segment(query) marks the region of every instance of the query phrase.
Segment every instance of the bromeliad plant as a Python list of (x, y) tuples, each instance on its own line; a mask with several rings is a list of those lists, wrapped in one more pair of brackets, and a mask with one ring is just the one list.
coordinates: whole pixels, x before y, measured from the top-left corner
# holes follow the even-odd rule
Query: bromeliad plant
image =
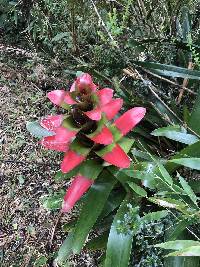
[[(114, 91), (109, 88), (98, 89), (98, 86), (94, 84), (90, 75), (86, 73), (79, 76), (72, 85), (69, 91), (61, 90), (55, 90), (48, 93), (48, 97), (52, 103), (66, 110), (66, 114), (54, 115), (50, 115), (42, 119), (38, 122), (32, 122), (27, 124), (27, 129), (34, 135), (41, 138), (40, 142), (43, 147), (64, 153), (64, 157), (60, 167), (59, 176), (61, 172), (64, 177), (74, 177), (71, 184), (63, 198), (62, 208), (62, 212), (69, 212), (86, 191), (90, 188), (88, 195), (85, 200), (85, 209), (88, 211), (81, 210), (84, 215), (80, 217), (77, 235), (69, 234), (58, 254), (57, 263), (61, 265), (71, 253), (79, 253), (83, 246), (89, 232), (99, 216), (103, 218), (122, 204), (126, 206), (128, 204), (127, 200), (123, 200), (125, 196), (125, 190), (119, 186), (117, 175), (117, 170), (132, 168), (131, 160), (127, 154), (133, 144), (133, 140), (125, 137), (142, 119), (145, 115), (146, 109), (142, 107), (135, 107), (129, 110), (122, 115), (117, 115), (122, 107), (123, 100), (119, 98), (113, 98)], [(106, 204), (111, 207), (106, 211)], [(132, 242), (132, 235), (128, 244)], [(129, 260), (126, 256), (125, 261)], [(70, 242), (74, 242), (74, 248), (72, 243)], [(108, 168), (111, 168), (109, 173)], [(115, 193), (115, 186), (117, 191)]]
[[(73, 84), (69, 91), (57, 90), (51, 92), (47, 95), (53, 103), (67, 110), (67, 115), (51, 115), (42, 119), (37, 123), (29, 123), (27, 128), (34, 134), (41, 137), (41, 143), (44, 147), (65, 153), (61, 166), (61, 171), (56, 175), (58, 179), (66, 179), (74, 177), (70, 186), (65, 195), (60, 193), (58, 199), (62, 201), (62, 212), (68, 212), (88, 189), (88, 191), (82, 201), (82, 207), (80, 213), (74, 222), (65, 225), (65, 229), (71, 230), (59, 251), (54, 266), (62, 266), (71, 254), (79, 253), (84, 246), (88, 249), (102, 249), (107, 251), (103, 261), (105, 267), (116, 266), (123, 267), (128, 266), (133, 238), (141, 231), (143, 226), (168, 216), (169, 211), (157, 209), (153, 212), (155, 205), (164, 208), (175, 210), (179, 218), (177, 227), (184, 222), (184, 227), (196, 224), (199, 220), (198, 200), (189, 184), (178, 174), (179, 182), (170, 175), (182, 164), (187, 167), (194, 166), (194, 161), (199, 164), (199, 160), (180, 158), (184, 155), (195, 157), (198, 153), (200, 144), (198, 137), (187, 133), (177, 126), (166, 127), (155, 130), (152, 135), (166, 137), (181, 142), (187, 140), (188, 147), (184, 148), (170, 160), (160, 159), (154, 154), (144, 148), (142, 143), (139, 147), (142, 151), (137, 150), (137, 142), (135, 142), (135, 149), (131, 151), (136, 160), (135, 167), (127, 155), (134, 141), (124, 137), (144, 116), (146, 110), (141, 107), (132, 108), (119, 117), (118, 113), (122, 106), (122, 99), (113, 99), (113, 90), (109, 88), (98, 89), (89, 74), (82, 74)], [(100, 236), (91, 240), (85, 245), (86, 239), (92, 229), (99, 231)], [(175, 227), (173, 238), (185, 238), (180, 236)], [(146, 203), (147, 199), (152, 204), (150, 213)]]
[[(50, 115), (41, 119), (39, 123), (42, 128), (40, 132), (43, 137), (40, 143), (46, 148), (57, 151), (64, 152), (64, 158), (60, 166), (62, 173), (68, 173), (75, 169), (76, 175), (65, 195), (62, 207), (62, 212), (68, 212), (88, 189), (103, 170), (104, 166), (109, 165), (113, 165), (119, 168), (129, 168), (131, 161), (127, 154), (132, 144), (132, 141), (123, 137), (130, 131), (141, 121), (145, 114), (146, 109), (142, 107), (135, 107), (129, 110), (122, 115), (115, 119), (123, 104), (123, 100), (119, 98), (113, 98), (113, 90), (109, 88), (98, 89), (98, 86), (94, 84), (92, 77), (86, 73), (80, 75), (73, 83), (69, 91), (61, 90), (55, 90), (48, 93), (48, 97), (52, 103), (67, 110), (67, 113), (63, 115)], [(33, 134), (36, 125), (29, 124), (28, 128)]]

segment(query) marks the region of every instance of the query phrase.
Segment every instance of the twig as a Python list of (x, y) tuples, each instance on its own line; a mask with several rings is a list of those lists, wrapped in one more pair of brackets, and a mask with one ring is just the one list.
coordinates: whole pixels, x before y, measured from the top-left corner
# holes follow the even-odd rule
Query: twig
[[(149, 88), (151, 92), (164, 106), (178, 121), (184, 125), (183, 121), (167, 106), (157, 94), (155, 91), (154, 86), (152, 86), (151, 81), (145, 80), (142, 76), (137, 70), (138, 69), (132, 70), (133, 69), (128, 70), (130, 69), (124, 69), (126, 70), (122, 70), (131, 77), (135, 79), (139, 79)], [(193, 130), (189, 127), (187, 125), (187, 129), (192, 133), (198, 137), (200, 138), (200, 135), (199, 135)]]
[[(185, 78), (183, 81), (182, 87), (183, 85), (183, 87), (180, 91), (177, 102), (179, 105), (181, 101), (185, 90), (186, 85), (187, 87), (188, 82), (188, 78)], [(190, 59), (188, 66), (189, 71), (191, 69), (193, 69), (193, 66), (192, 59)]]
[[(164, 102), (157, 94), (155, 91), (154, 86), (152, 86), (151, 81), (145, 80), (142, 76), (136, 69), (134, 70), (130, 69), (129, 75), (134, 78), (136, 77), (142, 81), (147, 87), (148, 85), (148, 87), (153, 95), (164, 105), (166, 109), (176, 117), (178, 121), (182, 122), (182, 120), (167, 106)], [(126, 74), (128, 70), (126, 68)], [(135, 71), (135, 75), (134, 73)]]
[(29, 250), (29, 253), (27, 254), (27, 258), (26, 256), (24, 263), (20, 266), (23, 267), (28, 267), (32, 257), (33, 253), (35, 249), (36, 248), (32, 248), (30, 252)]
[(51, 236), (51, 237), (48, 243), (49, 247), (49, 249), (51, 249), (54, 236), (57, 226), (62, 215), (61, 211), (58, 215), (57, 219), (52, 229)]
[(171, 84), (175, 86), (176, 87), (183, 89), (194, 95), (197, 95), (197, 93), (195, 92), (183, 85), (178, 84), (166, 78), (152, 72), (142, 67), (137, 65), (138, 67), (147, 73), (166, 82)]
[(96, 13), (98, 17), (101, 22), (102, 25), (106, 31), (108, 35), (112, 41), (114, 45), (118, 48), (119, 48), (119, 47), (111, 34), (107, 28), (106, 25), (101, 17), (95, 4), (93, 0), (91, 0), (91, 2), (95, 11), (95, 13)]

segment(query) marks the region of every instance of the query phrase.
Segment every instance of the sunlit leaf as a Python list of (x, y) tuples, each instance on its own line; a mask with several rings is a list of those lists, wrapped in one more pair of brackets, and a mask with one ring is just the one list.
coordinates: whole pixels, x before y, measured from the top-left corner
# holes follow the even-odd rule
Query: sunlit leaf
[(186, 133), (183, 128), (177, 125), (175, 126), (170, 126), (157, 129), (152, 132), (152, 135), (157, 136), (161, 136), (166, 137), (172, 140), (180, 142), (186, 144), (190, 145), (195, 143), (200, 140), (199, 139), (199, 138), (194, 135)]
[(143, 197), (146, 197), (147, 195), (147, 193), (143, 188), (132, 182), (128, 182), (128, 184), (133, 191), (139, 195)]
[(136, 64), (150, 70), (155, 73), (156, 73), (160, 75), (174, 77), (178, 77), (183, 78), (200, 80), (200, 71), (194, 70), (189, 70), (189, 69), (176, 66), (172, 65), (160, 64), (161, 63), (147, 62), (137, 61)]
[(173, 159), (169, 161), (177, 164), (182, 165), (189, 168), (197, 170), (200, 170), (200, 158), (181, 158), (177, 159)]
[(165, 210), (161, 210), (163, 211), (151, 212), (150, 212), (146, 214), (142, 217), (141, 218), (142, 221), (144, 221), (144, 223), (149, 223), (154, 221), (158, 221), (161, 220), (161, 219), (166, 217), (169, 213), (169, 211)]
[(181, 250), (174, 252), (170, 253), (164, 257), (179, 256), (200, 257), (200, 245), (197, 246), (191, 246)]
[(187, 194), (194, 203), (196, 206), (197, 204), (197, 199), (198, 199), (197, 197), (188, 183), (185, 179), (178, 174), (178, 177), (181, 184), (185, 193)]
[(127, 211), (127, 201), (125, 200), (120, 207), (116, 215), (112, 225), (111, 228), (108, 240), (106, 254), (106, 258), (104, 267), (109, 267), (113, 266), (118, 267), (123, 267), (128, 266), (131, 251), (133, 234), (129, 233), (120, 233), (118, 229), (118, 220), (123, 219), (123, 218)]
[(67, 259), (70, 254), (75, 253), (79, 253), (82, 248), (87, 237), (91, 229), (95, 223), (102, 210), (109, 195), (114, 186), (117, 181), (112, 175), (105, 171), (104, 171), (89, 190), (87, 196), (86, 194), (85, 202), (82, 209), (80, 214), (76, 225), (72, 232), (71, 232), (69, 237), (65, 240), (58, 253), (57, 262), (62, 263)]
[(155, 247), (159, 247), (164, 249), (181, 250), (187, 248), (191, 246), (200, 246), (200, 242), (199, 241), (189, 240), (177, 240), (173, 241), (169, 241), (164, 243), (156, 244)]
[(39, 122), (35, 121), (37, 122), (27, 122), (26, 127), (29, 132), (35, 137), (40, 138), (44, 137), (51, 136), (55, 135), (55, 133), (47, 130), (40, 126)]

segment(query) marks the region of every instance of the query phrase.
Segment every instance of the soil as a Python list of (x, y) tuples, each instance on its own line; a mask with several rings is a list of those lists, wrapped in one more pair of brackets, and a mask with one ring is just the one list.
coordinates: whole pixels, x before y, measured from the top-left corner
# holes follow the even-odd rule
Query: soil
[[(0, 56), (0, 141), (1, 149), (0, 162), (1, 166), (0, 179), (0, 244), (1, 248), (0, 253), (0, 266), (7, 267), (46, 266), (53, 266), (53, 259), (58, 249), (62, 243), (66, 235), (62, 230), (62, 225), (70, 220), (72, 215), (62, 215), (58, 222), (59, 210), (53, 211), (49, 211), (42, 206), (42, 198), (61, 188), (65, 189), (67, 185), (66, 181), (58, 183), (54, 182), (54, 176), (59, 167), (62, 155), (51, 151), (44, 150), (39, 144), (37, 139), (32, 137), (26, 130), (26, 122), (36, 120), (40, 117), (50, 114), (55, 114), (58, 110), (46, 99), (46, 90), (42, 84), (47, 80), (48, 84), (55, 83), (56, 79), (60, 83), (55, 74), (50, 77), (45, 74), (46, 70), (41, 63), (35, 65), (29, 59), (14, 58), (4, 54)], [(84, 252), (80, 255), (72, 258), (70, 266), (89, 266), (93, 267), (97, 266), (97, 260), (100, 254), (93, 254), (88, 252)], [(62, 81), (67, 81), (64, 76)]]

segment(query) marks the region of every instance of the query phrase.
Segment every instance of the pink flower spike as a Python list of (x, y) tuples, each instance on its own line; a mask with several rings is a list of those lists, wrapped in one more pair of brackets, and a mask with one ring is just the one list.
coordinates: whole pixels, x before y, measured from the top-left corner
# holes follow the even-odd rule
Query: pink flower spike
[(129, 158), (122, 148), (117, 144), (116, 144), (114, 148), (109, 152), (105, 154), (102, 158), (109, 163), (120, 168), (128, 168), (130, 165), (130, 160)]
[(110, 120), (114, 118), (117, 113), (118, 113), (121, 108), (123, 104), (123, 100), (119, 98), (115, 99), (114, 99), (110, 101), (110, 102), (103, 106), (101, 110), (105, 113), (108, 120)]
[(101, 131), (101, 132), (94, 136), (95, 137), (89, 138), (92, 140), (96, 143), (100, 144), (107, 145), (111, 144), (113, 141), (113, 137), (111, 131), (105, 126), (104, 126)]
[(113, 96), (113, 90), (109, 88), (106, 88), (102, 89), (96, 92), (96, 94), (98, 97), (99, 98), (100, 106), (102, 106), (106, 104), (111, 101), (111, 100)]
[(61, 115), (50, 115), (46, 117), (42, 119), (41, 118), (40, 124), (42, 127), (50, 131), (52, 131), (56, 128), (60, 126), (63, 120), (63, 117), (65, 116)]
[(54, 90), (50, 92), (47, 95), (47, 96), (53, 104), (60, 106), (63, 101), (66, 94), (66, 91), (62, 90)]
[(70, 105), (77, 104), (77, 102), (70, 96), (70, 92), (66, 92), (66, 94), (64, 98), (64, 102)]
[(75, 204), (89, 188), (90, 188), (94, 181), (85, 177), (81, 175), (77, 175), (72, 182), (66, 193), (66, 194), (64, 197), (62, 208), (62, 212), (68, 212), (72, 209)]
[(61, 170), (63, 173), (67, 173), (73, 169), (77, 166), (83, 161), (84, 161), (86, 157), (82, 155), (80, 155), (75, 152), (71, 150), (69, 150), (65, 155), (63, 160), (61, 164)]
[(97, 109), (94, 109), (90, 111), (85, 112), (85, 113), (91, 120), (98, 121), (101, 119), (101, 110), (99, 108), (95, 108)]
[(114, 122), (115, 127), (116, 126), (123, 136), (125, 135), (131, 130), (142, 120), (145, 115), (146, 111), (146, 109), (142, 107), (136, 107), (131, 109), (126, 112)]
[(53, 150), (61, 152), (67, 152), (69, 147), (69, 144), (66, 142), (59, 142), (56, 138), (56, 136), (47, 136), (49, 137), (44, 137), (40, 142), (42, 146), (43, 146), (47, 149)]

